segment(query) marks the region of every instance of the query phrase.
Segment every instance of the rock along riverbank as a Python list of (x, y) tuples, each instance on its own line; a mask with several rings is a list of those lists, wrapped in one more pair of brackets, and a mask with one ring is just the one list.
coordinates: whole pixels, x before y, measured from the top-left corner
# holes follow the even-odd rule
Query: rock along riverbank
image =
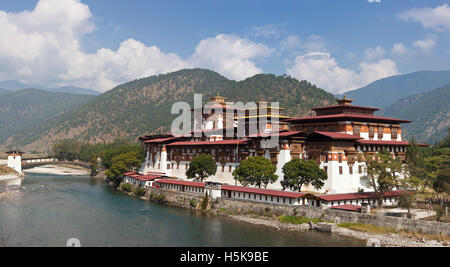
[[(381, 246), (388, 247), (443, 247), (444, 244), (435, 240), (424, 240), (413, 238), (409, 238), (399, 234), (386, 235), (376, 234), (354, 230), (336, 226), (331, 234), (336, 234), (367, 241), (375, 239), (380, 241)], [(254, 217), (250, 215), (227, 215), (231, 218), (239, 221), (271, 227), (281, 230), (296, 231), (307, 231), (314, 230), (312, 224), (297, 224), (281, 223), (275, 218)]]
[[(435, 240), (427, 240), (410, 237), (398, 234), (377, 234), (349, 229), (333, 225), (332, 231), (328, 231), (329, 225), (324, 225), (324, 229), (320, 229), (321, 227), (312, 223), (298, 224), (280, 222), (277, 216), (272, 217), (246, 213), (245, 215), (236, 212), (222, 211), (219, 209), (212, 209), (204, 212), (210, 212), (211, 214), (222, 215), (226, 216), (232, 219), (254, 224), (262, 225), (275, 228), (279, 230), (290, 231), (300, 231), (323, 230), (331, 232), (331, 234), (336, 234), (349, 237), (367, 241), (374, 239), (379, 240), (380, 245), (386, 247), (440, 247), (444, 246), (444, 242), (439, 242)], [(156, 197), (159, 195), (154, 193), (148, 194), (139, 198), (146, 201), (154, 201), (161, 204), (185, 208), (196, 209), (195, 205), (186, 204), (186, 199), (195, 196), (184, 193), (186, 198), (181, 197), (183, 196), (176, 197), (177, 201), (169, 201), (164, 197)], [(119, 184), (116, 188), (120, 191), (131, 196), (135, 195), (131, 192), (123, 192)], [(196, 196), (198, 198), (197, 202), (201, 201), (202, 197)], [(115, 186), (110, 181), (108, 185)]]

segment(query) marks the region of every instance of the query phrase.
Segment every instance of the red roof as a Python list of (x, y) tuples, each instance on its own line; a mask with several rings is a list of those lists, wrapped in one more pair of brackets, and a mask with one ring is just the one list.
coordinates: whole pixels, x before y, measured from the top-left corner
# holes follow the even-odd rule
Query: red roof
[(343, 114), (336, 114), (319, 116), (303, 117), (295, 118), (286, 120), (286, 121), (291, 122), (303, 122), (323, 120), (329, 120), (338, 119), (342, 120), (344, 119), (348, 120), (371, 121), (381, 121), (399, 123), (409, 123), (412, 121), (399, 119), (385, 117), (375, 116), (366, 115), (362, 115), (346, 113), (341, 113)]
[[(288, 137), (293, 136), (304, 132), (300, 131), (287, 131), (285, 132), (278, 132), (263, 134), (260, 133), (247, 136), (248, 138), (263, 137), (277, 136), (282, 137)], [(301, 138), (303, 138), (302, 136)]]
[(168, 145), (166, 146), (187, 146), (214, 145), (235, 145), (240, 144), (238, 145), (245, 144), (250, 140), (242, 139), (244, 140), (232, 140), (212, 141), (185, 141), (175, 142)]
[(154, 139), (146, 141), (143, 142), (145, 143), (163, 143), (169, 141), (175, 140), (178, 138), (172, 137), (168, 138), (162, 138)]
[(189, 181), (180, 180), (168, 179), (162, 179), (157, 181), (156, 182), (156, 183), (167, 184), (181, 185), (188, 186), (199, 187), (203, 188), (205, 187), (205, 183)]
[[(358, 140), (357, 142), (361, 144), (368, 145), (393, 145), (404, 146), (408, 146), (411, 144), (407, 141), (392, 141), (374, 140)], [(430, 145), (426, 144), (415, 144), (418, 146), (423, 146), (427, 147)]]
[[(374, 192), (365, 192), (363, 193), (351, 193), (345, 194), (323, 195), (310, 195), (312, 194), (308, 195), (313, 197), (311, 198), (317, 198), (324, 201), (338, 201), (347, 200), (366, 199), (370, 199), (374, 197)], [(398, 191), (393, 191), (387, 192), (382, 196), (385, 197), (389, 197), (398, 196), (404, 194), (410, 194), (412, 193), (404, 190), (396, 190)]]
[[(335, 132), (327, 132), (317, 131), (313, 133), (311, 134), (317, 134), (321, 135), (334, 139), (342, 139), (357, 140), (362, 138), (354, 135), (352, 135), (343, 133)], [(310, 133), (309, 135), (311, 135)]]
[(357, 212), (361, 211), (362, 207), (360, 206), (353, 205), (347, 204), (346, 205), (342, 205), (336, 206), (331, 207), (331, 209), (343, 210), (348, 211), (357, 211)]
[(314, 108), (310, 109), (312, 110), (316, 110), (329, 109), (345, 107), (353, 108), (358, 109), (375, 110), (373, 111), (381, 110), (378, 108), (368, 107), (352, 105), (335, 105), (331, 106), (326, 106)]
[(357, 142), (364, 145), (392, 145), (405, 146), (409, 146), (410, 143), (407, 141), (391, 141), (373, 140), (358, 140)]
[(226, 190), (238, 192), (251, 193), (265, 195), (280, 197), (296, 198), (300, 198), (307, 195), (305, 193), (291, 192), (275, 190), (271, 190), (265, 189), (246, 187), (238, 186), (226, 185), (222, 185), (222, 190)]

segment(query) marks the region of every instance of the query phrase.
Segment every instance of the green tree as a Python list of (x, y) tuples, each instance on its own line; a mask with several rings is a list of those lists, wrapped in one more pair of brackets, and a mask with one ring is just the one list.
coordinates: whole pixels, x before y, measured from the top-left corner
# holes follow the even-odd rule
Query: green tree
[(427, 174), (425, 159), (422, 151), (416, 144), (414, 138), (410, 141), (410, 146), (406, 154), (406, 166), (405, 164), (406, 172), (406, 176), (403, 182), (405, 187), (410, 188), (417, 190), (422, 185), (429, 185), (428, 172)]
[(325, 182), (328, 178), (326, 173), (321, 169), (317, 163), (311, 160), (307, 161), (299, 159), (293, 159), (293, 160), (285, 164), (283, 168), (284, 179), (280, 182), (284, 189), (289, 189), (295, 191), (301, 192), (302, 186), (305, 184), (311, 184), (318, 190), (322, 188)]
[(200, 154), (202, 155), (195, 156), (190, 163), (189, 166), (188, 170), (186, 172), (186, 176), (191, 179), (202, 182), (207, 178), (210, 176), (215, 175), (217, 171), (217, 165), (214, 159), (211, 155), (205, 154)]
[(265, 189), (269, 183), (274, 183), (279, 177), (275, 174), (276, 170), (276, 166), (273, 165), (270, 160), (259, 156), (254, 156), (242, 161), (237, 168), (233, 171), (233, 175), (235, 179), (245, 186), (251, 185), (260, 188), (263, 186)]
[(387, 192), (393, 190), (401, 185), (400, 180), (399, 174), (402, 173), (402, 164), (401, 160), (397, 157), (394, 159), (388, 151), (384, 150), (376, 154), (365, 153), (366, 165), (366, 170), (368, 177), (375, 192), (374, 196), (374, 200), (377, 200), (379, 205), (382, 206), (383, 204), (383, 195)]
[(109, 179), (114, 180), (119, 179), (122, 175), (124, 173), (128, 171), (132, 171), (138, 169), (142, 163), (143, 159), (142, 154), (138, 151), (132, 151), (127, 153), (119, 154), (112, 158), (110, 166), (106, 171), (105, 174)]
[(81, 142), (74, 140), (60, 140), (56, 142), (55, 142), (52, 147), (52, 154), (58, 158), (60, 160), (72, 161), (76, 159), (79, 159), (82, 145)]
[(434, 181), (433, 188), (437, 193), (445, 193), (450, 194), (450, 168), (444, 168), (446, 169), (441, 169), (437, 174), (436, 180)]
[(404, 194), (399, 197), (399, 201), (398, 206), (400, 207), (408, 210), (408, 216), (412, 215), (411, 214), (410, 210), (415, 202), (415, 198), (414, 195), (408, 194)]

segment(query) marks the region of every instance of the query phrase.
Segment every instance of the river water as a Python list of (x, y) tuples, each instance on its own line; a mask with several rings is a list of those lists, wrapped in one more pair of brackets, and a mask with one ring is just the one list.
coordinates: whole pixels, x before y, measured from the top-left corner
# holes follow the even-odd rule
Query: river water
[(96, 180), (89, 177), (34, 175), (28, 175), (22, 185), (24, 188), (20, 189), (20, 196), (9, 201), (0, 202), (0, 246), (49, 246), (58, 247), (65, 246), (68, 238), (78, 238), (83, 246), (161, 246), (228, 247), (232, 246), (245, 247), (298, 246), (364, 246), (363, 241), (331, 234), (312, 232), (305, 233), (281, 231), (268, 227), (239, 222), (222, 216), (214, 216), (185, 209), (169, 207), (129, 197), (113, 189), (100, 180)]

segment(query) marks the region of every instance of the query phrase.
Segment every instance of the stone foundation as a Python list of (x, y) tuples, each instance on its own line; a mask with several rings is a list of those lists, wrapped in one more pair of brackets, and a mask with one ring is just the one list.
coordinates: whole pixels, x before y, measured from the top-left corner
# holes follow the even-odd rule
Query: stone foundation
[[(275, 204), (263, 203), (241, 200), (223, 198), (211, 199), (210, 206), (213, 211), (223, 211), (240, 214), (252, 214), (273, 216), (290, 215), (303, 216), (335, 222), (360, 223), (373, 225), (426, 234), (450, 236), (450, 224), (446, 223), (416, 220), (379, 215), (365, 214), (343, 211), (317, 208), (308, 206), (291, 206)], [(192, 193), (175, 191), (166, 189), (149, 188), (145, 196), (146, 199), (150, 199), (151, 194), (159, 194), (164, 196), (166, 202), (170, 205), (187, 208), (193, 208), (193, 202), (200, 203), (203, 199), (205, 195)]]

